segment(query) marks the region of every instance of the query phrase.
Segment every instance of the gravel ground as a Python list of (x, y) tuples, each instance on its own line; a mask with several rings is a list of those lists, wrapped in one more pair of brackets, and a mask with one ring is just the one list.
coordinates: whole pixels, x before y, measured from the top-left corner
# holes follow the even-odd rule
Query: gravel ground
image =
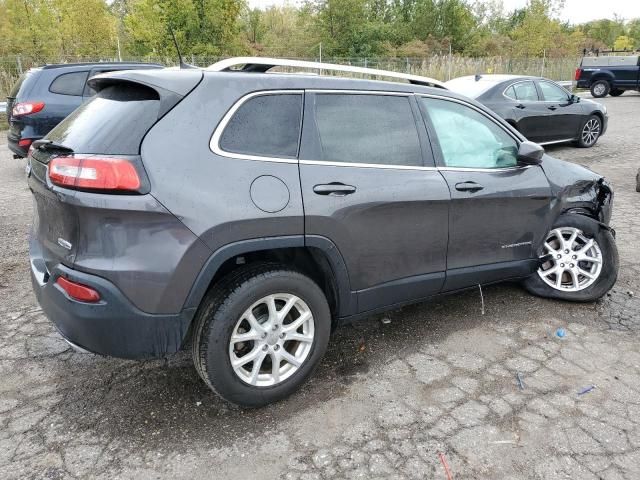
[[(455, 479), (523, 478), (640, 479), (640, 193), (635, 193), (635, 174), (640, 164), (640, 94), (628, 93), (621, 97), (604, 99), (610, 111), (610, 129), (594, 149), (584, 150), (566, 146), (547, 149), (553, 155), (586, 165), (608, 177), (616, 191), (613, 225), (618, 233), (621, 269), (617, 285), (607, 298), (593, 304), (570, 304), (531, 297), (515, 284), (495, 286), (484, 289), (485, 312), (482, 316), (479, 294), (473, 291), (391, 313), (387, 324), (378, 316), (338, 330), (333, 336), (330, 349), (314, 379), (292, 398), (265, 409), (246, 411), (226, 406), (205, 388), (185, 353), (160, 361), (133, 362), (71, 352), (40, 311), (31, 290), (28, 273), (27, 238), (32, 215), (31, 197), (24, 180), (24, 161), (10, 158), (4, 134), (0, 134), (0, 167), (3, 175), (0, 193), (0, 479), (50, 478), (220, 478), (302, 479), (341, 478), (447, 479), (440, 453)], [(559, 326), (568, 333), (561, 339), (553, 335)], [(591, 384), (597, 388), (581, 396), (577, 393)], [(518, 384), (516, 372), (521, 374), (523, 389)]]

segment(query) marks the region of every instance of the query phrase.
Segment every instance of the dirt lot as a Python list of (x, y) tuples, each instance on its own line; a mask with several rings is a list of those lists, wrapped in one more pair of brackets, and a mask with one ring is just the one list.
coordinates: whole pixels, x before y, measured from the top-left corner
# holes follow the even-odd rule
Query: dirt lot
[[(229, 408), (208, 391), (195, 373), (188, 355), (178, 355), (164, 361), (132, 362), (73, 353), (34, 303), (28, 273), (27, 239), (32, 213), (31, 198), (24, 179), (24, 161), (10, 159), (4, 134), (0, 133), (0, 366), (0, 479), (121, 478), (299, 479), (344, 478), (447, 479), (439, 454), (443, 453), (454, 479), (558, 478), (603, 479), (640, 479), (640, 193), (635, 192), (635, 173), (640, 165), (640, 94), (627, 93), (622, 97), (605, 99), (611, 118), (609, 131), (594, 149), (548, 148), (550, 154), (586, 165), (610, 178), (616, 193), (613, 224), (617, 231), (621, 262), (620, 280), (607, 298), (595, 304), (571, 304), (532, 298), (516, 285), (496, 286), (484, 289), (485, 312), (482, 316), (478, 292), (471, 292), (391, 313), (388, 325), (375, 317), (337, 331), (318, 374), (299, 394), (272, 407), (251, 411)], [(568, 333), (562, 340), (553, 334), (561, 326)], [(577, 395), (583, 387), (597, 385), (589, 394)], [(518, 386), (516, 371), (522, 373), (523, 389)]]

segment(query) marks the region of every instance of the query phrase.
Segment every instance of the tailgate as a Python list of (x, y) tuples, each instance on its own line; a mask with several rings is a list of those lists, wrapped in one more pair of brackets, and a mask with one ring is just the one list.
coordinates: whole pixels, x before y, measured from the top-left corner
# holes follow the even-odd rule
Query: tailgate
[(35, 203), (32, 236), (32, 242), (36, 242), (41, 256), (48, 270), (59, 263), (72, 267), (73, 265), (78, 237), (78, 214), (75, 206), (70, 202), (76, 192), (56, 187), (47, 182), (47, 166), (49, 154), (36, 152), (36, 158), (29, 156), (29, 162), (30, 166), (28, 184), (33, 194)]

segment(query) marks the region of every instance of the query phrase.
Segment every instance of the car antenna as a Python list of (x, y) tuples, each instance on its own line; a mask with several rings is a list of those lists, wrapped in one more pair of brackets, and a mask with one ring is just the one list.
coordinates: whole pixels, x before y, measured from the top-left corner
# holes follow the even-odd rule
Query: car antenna
[(475, 77), (475, 81), (478, 82), (482, 77), (482, 75), (480, 74), (476, 74)]
[(183, 58), (175, 35), (173, 30), (170, 25), (168, 27), (172, 37), (178, 56), (179, 62), (179, 68), (182, 69), (194, 69), (199, 68), (193, 65), (188, 64), (183, 61)]

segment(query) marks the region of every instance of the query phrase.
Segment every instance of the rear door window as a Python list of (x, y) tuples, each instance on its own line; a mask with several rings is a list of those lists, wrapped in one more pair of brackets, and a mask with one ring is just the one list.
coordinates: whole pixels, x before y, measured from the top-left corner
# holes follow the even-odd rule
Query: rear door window
[(422, 156), (416, 124), (411, 107), (409, 97), (392, 95), (354, 94), (327, 94), (315, 94), (315, 118), (319, 136), (322, 160), (336, 162), (373, 164), (399, 166), (422, 166)]
[(515, 94), (515, 99), (522, 101), (539, 101), (538, 94), (535, 85), (532, 81), (526, 81), (524, 82), (520, 82), (513, 85), (513, 90)]
[(46, 138), (62, 144), (74, 150), (75, 153), (92, 153), (134, 155), (138, 154), (143, 137), (158, 119), (160, 102), (157, 92), (148, 87), (128, 83), (108, 87), (102, 90), (89, 101), (81, 106), (50, 132)]
[(60, 75), (52, 82), (49, 88), (50, 92), (64, 95), (81, 96), (83, 92), (89, 71), (83, 71), (81, 72), (73, 72)]
[(239, 106), (224, 128), (219, 140), (219, 148), (226, 152), (251, 156), (277, 158), (297, 158), (302, 116), (303, 97), (301, 93), (278, 93), (261, 95), (250, 98)]

